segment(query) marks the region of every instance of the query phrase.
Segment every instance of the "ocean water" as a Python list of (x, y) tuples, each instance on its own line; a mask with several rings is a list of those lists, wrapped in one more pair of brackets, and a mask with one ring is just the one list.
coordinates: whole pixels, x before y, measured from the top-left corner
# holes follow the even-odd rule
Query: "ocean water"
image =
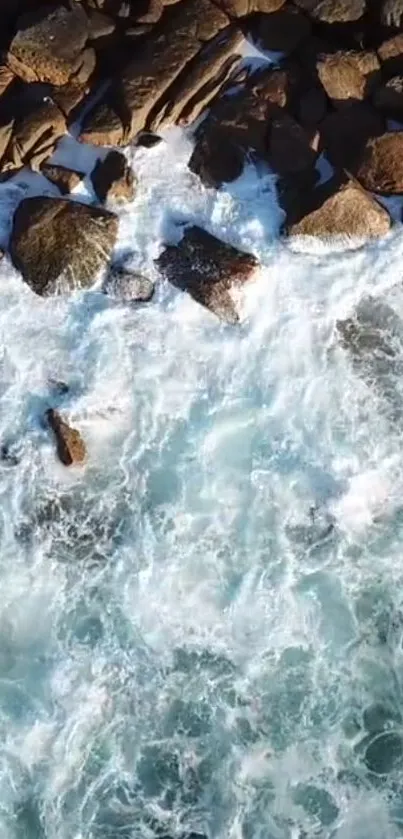
[[(133, 307), (110, 301), (96, 289), (65, 299), (36, 299), (6, 259), (0, 266), (0, 438), (17, 462), (0, 464), (0, 834), (3, 839), (181, 839), (193, 832), (215, 839), (392, 839), (403, 836), (403, 376), (403, 231), (399, 225), (381, 244), (282, 242), (278, 235), (281, 214), (275, 201), (273, 176), (249, 166), (240, 181), (219, 192), (206, 190), (185, 166), (192, 146), (186, 136), (174, 131), (166, 144), (129, 153), (140, 184), (134, 204), (122, 209), (117, 253), (158, 281), (153, 302)], [(153, 263), (165, 240), (178, 236), (181, 221), (193, 221), (259, 256), (261, 267), (239, 300), (242, 321), (238, 327), (224, 326), (185, 295), (157, 280)], [(56, 405), (84, 435), (90, 456), (86, 468), (66, 470), (56, 461), (53, 444), (40, 419), (48, 405)], [(336, 324), (357, 309), (368, 315), (381, 347), (355, 357), (339, 340)], [(44, 187), (39, 179), (21, 179), (0, 192), (1, 232), (6, 238), (11, 210), (22, 195)], [(76, 197), (92, 200), (87, 181)], [(70, 391), (62, 397), (55, 383), (67, 382)]]

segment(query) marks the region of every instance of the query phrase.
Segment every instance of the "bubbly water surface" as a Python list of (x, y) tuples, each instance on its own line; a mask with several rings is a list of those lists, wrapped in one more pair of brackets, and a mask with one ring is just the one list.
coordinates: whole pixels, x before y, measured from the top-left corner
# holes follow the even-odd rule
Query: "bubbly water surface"
[[(36, 299), (7, 261), (0, 267), (0, 438), (19, 463), (0, 466), (0, 834), (3, 839), (178, 839), (193, 831), (217, 839), (389, 839), (403, 835), (403, 487), (402, 346), (399, 329), (403, 318), (403, 236), (400, 226), (385, 241), (371, 245), (342, 242), (332, 246), (281, 243), (272, 176), (249, 169), (232, 190), (207, 191), (185, 167), (191, 145), (175, 132), (168, 143), (136, 152), (133, 163), (140, 183), (135, 203), (122, 210), (118, 256), (131, 254), (132, 264), (155, 278), (153, 263), (177, 222), (189, 220), (258, 255), (262, 268), (240, 301), (243, 317), (240, 327), (224, 326), (185, 295), (159, 282), (154, 302), (137, 308), (113, 302), (95, 290), (66, 299)], [(370, 299), (375, 313), (387, 305), (395, 312), (394, 348), (383, 365), (355, 358), (337, 341), (336, 324)], [(39, 420), (46, 407), (56, 403), (87, 440), (90, 460), (84, 470), (66, 470), (56, 462), (53, 442)], [(21, 186), (8, 184), (1, 194), (5, 234), (10, 211), (21, 196)], [(58, 397), (53, 381), (69, 383), (70, 393)]]

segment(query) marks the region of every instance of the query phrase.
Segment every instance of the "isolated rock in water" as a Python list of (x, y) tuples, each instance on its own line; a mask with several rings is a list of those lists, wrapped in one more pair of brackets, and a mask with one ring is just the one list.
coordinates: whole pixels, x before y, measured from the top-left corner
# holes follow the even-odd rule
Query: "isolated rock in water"
[(17, 31), (10, 45), (7, 61), (12, 70), (26, 82), (40, 81), (62, 86), (79, 72), (84, 61), (83, 55), (88, 35), (88, 19), (80, 3), (75, 2), (68, 8), (61, 4), (45, 5), (34, 11), (20, 17), (17, 22)]
[(135, 188), (135, 177), (132, 169), (128, 164), (124, 154), (118, 151), (110, 151), (107, 155), (104, 160), (98, 160), (91, 174), (91, 178), (94, 190), (99, 200), (103, 202), (111, 199), (117, 201), (129, 201), (133, 199)]
[(336, 106), (340, 107), (362, 100), (370, 94), (380, 75), (380, 65), (376, 53), (372, 51), (346, 51), (342, 50), (335, 53), (322, 54), (317, 63), (318, 76), (328, 96)]
[(109, 273), (104, 285), (104, 292), (110, 296), (123, 302), (148, 302), (153, 297), (154, 291), (154, 286), (152, 281), (138, 273), (124, 268), (113, 268)]
[(358, 179), (366, 189), (378, 193), (388, 195), (403, 193), (403, 131), (388, 132), (379, 137), (369, 140), (366, 145), (357, 166), (356, 173)]
[(305, 235), (319, 237), (325, 239), (340, 235), (363, 238), (380, 237), (386, 235), (391, 225), (391, 220), (388, 212), (358, 185), (349, 180), (335, 188), (335, 183), (329, 182), (316, 188), (311, 195), (311, 206), (305, 215), (297, 222), (288, 228), (289, 235)]
[(71, 292), (92, 285), (98, 272), (107, 262), (115, 243), (118, 229), (118, 217), (106, 210), (59, 198), (34, 197), (25, 199), (19, 205), (14, 216), (10, 245), (10, 252), (14, 265), (22, 274), (24, 279), (37, 294), (47, 296)]
[(50, 182), (57, 186), (62, 194), (68, 194), (84, 179), (85, 173), (67, 168), (63, 166), (47, 163), (45, 162), (41, 167), (41, 172)]
[(157, 261), (157, 265), (163, 276), (176, 287), (187, 292), (199, 303), (206, 307), (221, 319), (230, 323), (236, 323), (239, 319), (234, 302), (229, 292), (232, 287), (239, 287), (249, 280), (259, 262), (253, 255), (242, 252), (231, 246), (224, 243), (197, 226), (187, 229), (180, 243), (176, 246), (167, 246)]
[(366, 0), (294, 0), (295, 4), (301, 9), (309, 14), (315, 20), (327, 23), (348, 23), (360, 19), (366, 10)]
[(349, 169), (354, 168), (361, 155), (369, 139), (381, 135), (385, 130), (385, 122), (383, 116), (371, 105), (365, 102), (361, 102), (328, 114), (319, 126), (320, 136), (320, 150), (324, 151), (332, 165), (340, 169), (345, 168)]
[(63, 420), (58, 412), (53, 409), (49, 409), (46, 413), (46, 419), (55, 436), (56, 440), (57, 453), (60, 460), (65, 466), (69, 466), (73, 464), (83, 463), (86, 458), (86, 448), (81, 436), (77, 430), (72, 428)]

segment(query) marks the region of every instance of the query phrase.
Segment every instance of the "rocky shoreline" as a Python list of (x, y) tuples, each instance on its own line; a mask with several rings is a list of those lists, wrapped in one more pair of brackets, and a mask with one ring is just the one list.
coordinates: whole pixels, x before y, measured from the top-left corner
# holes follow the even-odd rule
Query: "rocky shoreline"
[[(0, 7), (2, 25), (0, 71), (0, 180), (7, 180), (27, 166), (58, 188), (61, 197), (37, 196), (23, 199), (15, 212), (9, 246), (11, 261), (34, 292), (45, 297), (89, 287), (101, 270), (105, 273), (104, 292), (127, 302), (149, 302), (153, 293), (152, 281), (112, 262), (118, 227), (115, 205), (135, 197), (136, 178), (119, 146), (135, 145), (150, 146), (162, 141), (161, 132), (173, 125), (193, 128), (195, 145), (187, 166), (206, 186), (216, 189), (237, 179), (251, 161), (276, 174), (277, 198), (284, 213), (283, 236), (380, 238), (393, 226), (386, 200), (403, 192), (403, 0), (114, 0), (55, 0), (39, 4), (30, 0), (3, 0)], [(255, 256), (238, 251), (198, 227), (185, 227), (179, 245), (168, 242), (155, 263), (159, 274), (226, 322), (237, 323), (238, 315), (230, 290), (249, 281), (258, 266)], [(103, 149), (90, 176), (96, 202), (89, 206), (68, 197), (86, 173), (51, 162), (57, 143), (78, 125), (78, 142)], [(245, 38), (254, 44), (263, 57), (259, 63), (243, 58)], [(86, 454), (76, 440), (62, 462), (82, 461)], [(58, 440), (66, 425), (52, 414), (51, 426)], [(324, 162), (329, 176), (323, 177)]]

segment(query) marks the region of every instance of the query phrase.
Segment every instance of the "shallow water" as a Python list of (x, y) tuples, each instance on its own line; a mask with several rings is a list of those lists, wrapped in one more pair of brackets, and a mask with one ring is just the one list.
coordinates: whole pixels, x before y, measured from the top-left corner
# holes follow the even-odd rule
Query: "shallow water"
[[(280, 215), (274, 199), (272, 176), (249, 169), (231, 191), (206, 191), (186, 167), (190, 142), (174, 131), (168, 144), (135, 152), (134, 163), (140, 187), (134, 204), (122, 211), (117, 256), (132, 252), (133, 265), (155, 277), (153, 261), (178, 222), (190, 220), (257, 254), (263, 266), (240, 302), (244, 319), (239, 327), (226, 327), (180, 292), (160, 283), (153, 303), (135, 308), (116, 304), (94, 290), (63, 301), (35, 299), (7, 261), (0, 267), (0, 437), (19, 458), (18, 466), (0, 466), (0, 579), (0, 831), (2, 839), (151, 839), (197, 832), (216, 839), (390, 839), (403, 835), (403, 725), (402, 721), (403, 635), (403, 489), (401, 347), (398, 329), (388, 370), (355, 359), (338, 343), (336, 324), (370, 296), (393, 308), (398, 324), (403, 317), (401, 227), (378, 245), (342, 242), (335, 247), (278, 242)], [(57, 399), (50, 380), (65, 380), (72, 390), (56, 402), (87, 439), (90, 458), (85, 470), (66, 470), (55, 461), (53, 445), (38, 418)], [(0, 195), (4, 214), (21, 196), (22, 187), (9, 184)], [(92, 198), (85, 184), (78, 197)]]

